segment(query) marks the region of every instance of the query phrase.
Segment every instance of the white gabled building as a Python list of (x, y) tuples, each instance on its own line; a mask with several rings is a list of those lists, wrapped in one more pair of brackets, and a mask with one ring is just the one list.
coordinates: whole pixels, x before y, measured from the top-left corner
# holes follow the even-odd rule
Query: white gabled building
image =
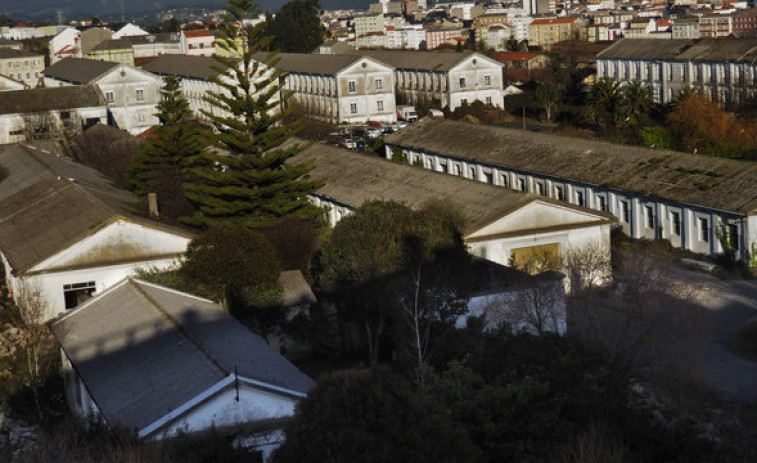
[(477, 101), (497, 107), (502, 108), (504, 104), (502, 63), (478, 53), (451, 53), (426, 51), (360, 50), (354, 54), (373, 58), (394, 68), (397, 95), (402, 94), (411, 105), (423, 100), (440, 102), (441, 107), (453, 110), (465, 103)]
[(0, 270), (9, 290), (16, 296), (29, 291), (37, 294), (46, 307), (45, 318), (50, 319), (133, 274), (139, 269), (164, 269), (177, 265), (193, 236), (188, 232), (144, 218), (132, 207), (138, 201), (134, 196), (111, 185), (110, 181), (96, 171), (53, 154), (23, 145), (13, 145), (0, 152), (0, 165), (8, 174), (0, 184)]
[(722, 238), (734, 249), (738, 258), (757, 266), (757, 164), (752, 162), (615, 144), (456, 121), (427, 118), (385, 138), (386, 157), (391, 158), (395, 150), (401, 150), (410, 164), (420, 164), (426, 169), (519, 191), (528, 192), (563, 202), (613, 214), (626, 234), (633, 238), (668, 239), (673, 246), (708, 255), (723, 253)]
[(282, 426), (294, 413), (296, 404), (306, 396), (314, 381), (269, 346), (265, 340), (251, 331), (210, 300), (136, 279), (122, 281), (51, 323), (51, 330), (61, 346), (66, 398), (70, 408), (78, 416), (97, 419), (108, 426), (132, 430), (141, 438), (157, 440), (178, 435), (213, 431), (250, 447), (266, 462), (283, 440)]
[(96, 85), (102, 92), (106, 100), (110, 118), (114, 125), (135, 135), (143, 132), (158, 123), (156, 106), (160, 101), (160, 88), (164, 85), (161, 78), (145, 71), (126, 64), (80, 58), (67, 58), (47, 68), (44, 72), (45, 86), (52, 87), (82, 85)]
[[(360, 124), (369, 121), (396, 122), (396, 111), (394, 69), (380, 61), (371, 57), (354, 55), (332, 55), (280, 53), (275, 56), (275, 66), (283, 72), (281, 78), (283, 86), (282, 91), (293, 93), (287, 104), (298, 104), (304, 113), (314, 118), (336, 123)], [(255, 59), (266, 60), (267, 54), (257, 54)]]
[(315, 206), (325, 207), (328, 222), (332, 226), (366, 202), (374, 200), (390, 200), (402, 203), (414, 209), (422, 209), (429, 201), (440, 200), (449, 202), (451, 207), (458, 207), (465, 217), (466, 223), (462, 230), (463, 239), (472, 255), (505, 266), (513, 261), (537, 251), (553, 255), (558, 260), (572, 252), (589, 247), (606, 251), (609, 258), (611, 228), (616, 221), (610, 214), (536, 195), (499, 189), (495, 186), (473, 183), (462, 179), (348, 151), (324, 144), (313, 144), (292, 158), (292, 163), (313, 162), (311, 177), (324, 179), (324, 185), (310, 197)]
[(49, 40), (48, 44), (50, 63), (51, 65), (67, 57), (82, 57), (81, 42), (81, 31), (70, 27), (65, 29)]
[(142, 36), (146, 36), (150, 34), (138, 26), (131, 23), (127, 23), (117, 31), (113, 33), (112, 39), (119, 39), (127, 37)]

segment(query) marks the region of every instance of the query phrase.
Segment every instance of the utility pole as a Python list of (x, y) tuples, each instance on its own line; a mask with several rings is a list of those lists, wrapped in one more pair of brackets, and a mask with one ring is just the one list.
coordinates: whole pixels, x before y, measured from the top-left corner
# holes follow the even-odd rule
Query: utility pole
[(525, 106), (523, 106), (522, 109), (522, 118), (523, 130), (525, 131), (527, 130), (526, 119), (526, 115)]

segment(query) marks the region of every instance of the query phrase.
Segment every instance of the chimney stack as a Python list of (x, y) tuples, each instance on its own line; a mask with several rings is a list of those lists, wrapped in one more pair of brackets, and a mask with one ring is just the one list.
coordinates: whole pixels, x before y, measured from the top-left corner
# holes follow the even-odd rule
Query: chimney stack
[(147, 198), (148, 196), (148, 211), (150, 218), (159, 219), (159, 213), (157, 197), (157, 193), (148, 193)]

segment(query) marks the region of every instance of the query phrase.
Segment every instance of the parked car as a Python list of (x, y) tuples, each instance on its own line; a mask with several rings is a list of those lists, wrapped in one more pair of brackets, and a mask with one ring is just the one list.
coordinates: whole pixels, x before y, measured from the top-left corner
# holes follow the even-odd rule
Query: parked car
[(370, 127), (365, 130), (366, 136), (366, 137), (371, 139), (375, 139), (381, 136), (383, 132), (380, 128), (376, 128)]

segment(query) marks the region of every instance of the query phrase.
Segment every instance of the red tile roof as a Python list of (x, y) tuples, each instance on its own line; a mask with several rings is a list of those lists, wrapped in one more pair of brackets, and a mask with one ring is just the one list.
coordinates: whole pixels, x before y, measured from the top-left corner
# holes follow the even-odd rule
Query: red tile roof
[(492, 56), (499, 61), (526, 61), (537, 57), (540, 55), (537, 53), (523, 53), (514, 52), (510, 53), (497, 53)]
[(211, 31), (207, 29), (201, 29), (197, 30), (183, 31), (183, 33), (187, 38), (202, 37), (211, 36), (213, 35)]
[(541, 25), (562, 24), (571, 24), (579, 18), (544, 18), (542, 19), (537, 19), (532, 22), (531, 25)]

